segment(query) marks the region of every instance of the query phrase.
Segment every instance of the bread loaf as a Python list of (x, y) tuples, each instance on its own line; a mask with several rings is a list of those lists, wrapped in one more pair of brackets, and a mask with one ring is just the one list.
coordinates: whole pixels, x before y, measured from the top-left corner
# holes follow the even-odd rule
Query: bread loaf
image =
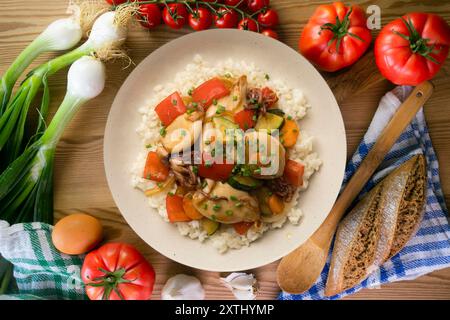
[(341, 222), (337, 231), (325, 292), (327, 296), (335, 295), (354, 286), (363, 280), (378, 267), (388, 259), (401, 250), (416, 231), (421, 220), (425, 201), (426, 183), (426, 165), (424, 155), (417, 155), (406, 162), (373, 188), (351, 211)]

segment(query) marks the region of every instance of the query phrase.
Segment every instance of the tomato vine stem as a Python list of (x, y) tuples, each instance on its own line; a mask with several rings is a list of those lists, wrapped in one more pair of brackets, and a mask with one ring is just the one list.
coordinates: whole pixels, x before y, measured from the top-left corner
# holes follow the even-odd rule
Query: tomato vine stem
[(352, 12), (353, 8), (350, 8), (341, 21), (337, 15), (335, 24), (331, 23), (325, 23), (320, 27), (321, 31), (326, 30), (333, 32), (333, 37), (329, 41), (327, 45), (329, 47), (336, 40), (336, 53), (339, 54), (340, 45), (343, 37), (347, 36), (353, 37), (363, 42), (365, 41), (356, 34), (349, 32), (350, 20), (350, 16)]
[[(168, 4), (184, 4), (187, 8), (190, 13), (194, 13), (191, 5), (195, 5), (197, 6), (202, 5), (210, 9), (214, 15), (221, 16), (217, 9), (224, 8), (230, 10), (234, 10), (240, 15), (242, 19), (247, 18), (254, 21), (257, 25), (259, 32), (260, 28), (260, 25), (255, 16), (259, 13), (267, 9), (266, 7), (261, 9), (256, 12), (250, 14), (239, 8), (245, 0), (241, 0), (240, 2), (235, 5), (229, 5), (217, 2), (217, 0), (213, 2), (190, 0), (146, 0), (144, 1), (139, 1), (138, 5), (151, 4), (164, 4), (168, 9)], [(135, 0), (129, 0), (121, 4), (111, 5), (113, 10), (120, 7), (132, 5), (136, 5), (137, 3)], [(178, 17), (172, 16), (171, 10), (169, 10), (169, 13), (174, 20)]]
[(392, 30), (393, 33), (401, 37), (409, 42), (410, 48), (415, 55), (416, 53), (421, 55), (427, 59), (437, 64), (440, 64), (435, 58), (431, 56), (435, 50), (435, 44), (429, 44), (430, 40), (421, 36), (414, 26), (414, 25), (410, 19), (406, 20), (402, 17), (401, 19), (405, 25), (408, 31), (409, 36), (402, 33), (396, 30)]

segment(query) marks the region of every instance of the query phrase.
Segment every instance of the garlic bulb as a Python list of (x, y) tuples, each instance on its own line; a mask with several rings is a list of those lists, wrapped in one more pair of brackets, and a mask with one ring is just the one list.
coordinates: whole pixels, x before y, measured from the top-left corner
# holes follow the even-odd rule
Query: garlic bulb
[(257, 283), (256, 279), (253, 274), (239, 273), (232, 273), (225, 278), (221, 278), (221, 279), (225, 286), (231, 290), (235, 297), (239, 300), (253, 300), (256, 298), (257, 290), (256, 283)]
[(161, 295), (162, 300), (204, 300), (205, 294), (204, 290), (199, 280), (195, 277), (182, 274), (179, 274), (172, 277), (167, 281), (162, 290)]

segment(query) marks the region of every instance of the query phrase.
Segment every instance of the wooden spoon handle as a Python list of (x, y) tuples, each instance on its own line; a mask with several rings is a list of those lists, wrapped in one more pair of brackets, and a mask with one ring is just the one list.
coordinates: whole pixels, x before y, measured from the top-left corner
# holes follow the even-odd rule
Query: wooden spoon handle
[(398, 109), (380, 135), (372, 148), (346, 186), (335, 203), (331, 211), (323, 223), (310, 239), (319, 246), (329, 246), (333, 235), (336, 228), (343, 215), (381, 163), (398, 138), (415, 116), (420, 109), (429, 98), (433, 91), (433, 86), (430, 82), (426, 81), (415, 87), (411, 93)]

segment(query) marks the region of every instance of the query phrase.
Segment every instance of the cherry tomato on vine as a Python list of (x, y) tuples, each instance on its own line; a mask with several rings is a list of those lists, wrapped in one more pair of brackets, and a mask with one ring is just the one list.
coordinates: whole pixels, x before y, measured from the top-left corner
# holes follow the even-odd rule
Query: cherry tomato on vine
[(204, 30), (210, 28), (213, 19), (211, 13), (207, 8), (199, 7), (200, 8), (193, 9), (193, 13), (189, 13), (189, 19), (188, 17), (190, 27), (195, 31), (199, 31)]
[(162, 16), (161, 15), (161, 11), (158, 5), (156, 4), (144, 4), (139, 7), (140, 21), (141, 25), (147, 28), (153, 28), (159, 25), (160, 25)]
[(270, 5), (270, 1), (268, 0), (248, 0), (247, 2), (247, 6), (251, 12), (256, 12)]
[(234, 28), (237, 26), (238, 22), (238, 15), (236, 11), (235, 10), (222, 7), (218, 10), (217, 11), (217, 15), (214, 17), (215, 21), (215, 26), (218, 28)]
[(107, 0), (105, 1), (111, 5), (119, 5), (124, 3), (128, 1), (126, 0)]
[(185, 5), (180, 3), (171, 3), (166, 6), (163, 11), (163, 19), (165, 23), (166, 24), (170, 27), (174, 29), (179, 29), (183, 27), (187, 21), (188, 19), (188, 12)]
[(264, 27), (271, 28), (272, 28), (278, 25), (279, 21), (278, 15), (276, 11), (273, 9), (269, 9), (259, 13), (258, 18), (258, 20), (257, 18), (259, 24)]
[(262, 30), (261, 33), (262, 34), (264, 35), (278, 40), (279, 37), (278, 36), (277, 32), (273, 31), (275, 30), (269, 29), (264, 29), (266, 30)]
[(246, 4), (246, 0), (224, 0), (224, 4), (231, 6), (235, 6), (239, 4), (239, 8), (244, 8)]
[(241, 20), (238, 25), (238, 29), (242, 30), (246, 30), (256, 32), (258, 32), (258, 27), (257, 23), (253, 20), (249, 18), (245, 18)]

